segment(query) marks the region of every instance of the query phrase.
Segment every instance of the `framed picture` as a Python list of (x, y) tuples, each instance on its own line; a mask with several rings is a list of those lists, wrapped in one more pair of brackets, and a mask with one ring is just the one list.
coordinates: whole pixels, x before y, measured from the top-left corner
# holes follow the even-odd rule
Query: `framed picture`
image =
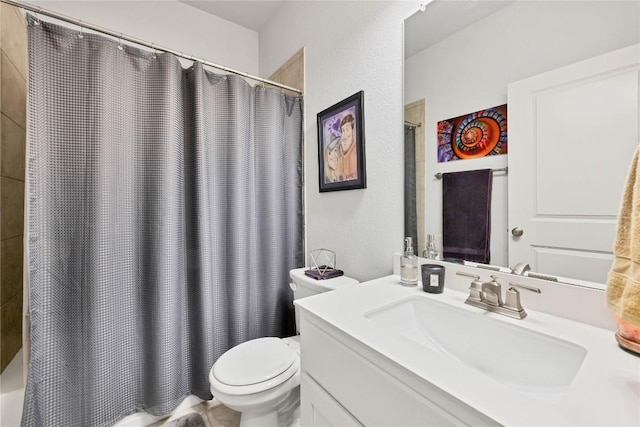
[(318, 136), (319, 178), (319, 191), (323, 192), (366, 188), (365, 154), (364, 137), (364, 92), (361, 91), (324, 110), (317, 115)]
[(438, 135), (438, 149), (437, 158), (439, 163), (463, 159), (470, 159), (496, 155), (507, 154), (508, 150), (507, 117), (507, 104), (504, 104), (442, 121), (437, 123)]

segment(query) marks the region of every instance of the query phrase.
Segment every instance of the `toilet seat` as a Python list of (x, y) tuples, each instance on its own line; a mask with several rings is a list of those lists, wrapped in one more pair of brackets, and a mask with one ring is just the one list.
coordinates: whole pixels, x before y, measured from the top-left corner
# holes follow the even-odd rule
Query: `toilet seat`
[(261, 392), (276, 387), (291, 378), (299, 370), (299, 358), (294, 350), (282, 339), (275, 337), (269, 337), (251, 340), (234, 347), (225, 353), (216, 361), (211, 370), (210, 377), (212, 387), (223, 393), (234, 395), (241, 395)]

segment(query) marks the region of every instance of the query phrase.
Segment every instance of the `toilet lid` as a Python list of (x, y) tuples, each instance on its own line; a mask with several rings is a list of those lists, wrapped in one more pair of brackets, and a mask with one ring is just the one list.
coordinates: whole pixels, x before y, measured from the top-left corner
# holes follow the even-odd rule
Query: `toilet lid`
[(232, 386), (242, 386), (256, 384), (270, 380), (286, 371), (295, 362), (296, 354), (282, 339), (275, 337), (269, 337), (251, 340), (234, 347), (222, 355), (215, 363), (213, 367), (213, 374), (219, 382)]

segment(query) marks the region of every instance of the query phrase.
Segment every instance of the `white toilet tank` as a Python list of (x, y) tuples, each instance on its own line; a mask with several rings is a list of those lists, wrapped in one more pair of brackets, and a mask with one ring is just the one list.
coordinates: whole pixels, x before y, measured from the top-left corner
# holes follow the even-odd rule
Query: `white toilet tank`
[[(304, 273), (307, 268), (299, 268), (290, 271), (290, 277), (292, 280), (290, 286), (294, 294), (294, 300), (337, 289), (345, 286), (359, 283), (359, 281), (353, 278), (344, 275), (336, 278), (324, 280), (316, 280), (304, 274)], [(299, 309), (296, 305), (295, 309), (296, 333), (299, 333)]]

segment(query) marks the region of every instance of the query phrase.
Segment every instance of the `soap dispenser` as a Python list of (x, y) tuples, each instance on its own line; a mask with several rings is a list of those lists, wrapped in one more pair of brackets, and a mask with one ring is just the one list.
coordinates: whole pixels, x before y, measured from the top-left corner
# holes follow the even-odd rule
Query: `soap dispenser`
[(426, 246), (423, 252), (423, 257), (429, 259), (436, 260), (439, 258), (439, 254), (436, 248), (435, 241), (435, 235), (431, 234), (427, 234), (426, 238), (427, 242)]
[(405, 250), (400, 260), (401, 270), (401, 284), (405, 286), (415, 286), (418, 282), (418, 260), (413, 251), (412, 241), (412, 237), (405, 237)]

